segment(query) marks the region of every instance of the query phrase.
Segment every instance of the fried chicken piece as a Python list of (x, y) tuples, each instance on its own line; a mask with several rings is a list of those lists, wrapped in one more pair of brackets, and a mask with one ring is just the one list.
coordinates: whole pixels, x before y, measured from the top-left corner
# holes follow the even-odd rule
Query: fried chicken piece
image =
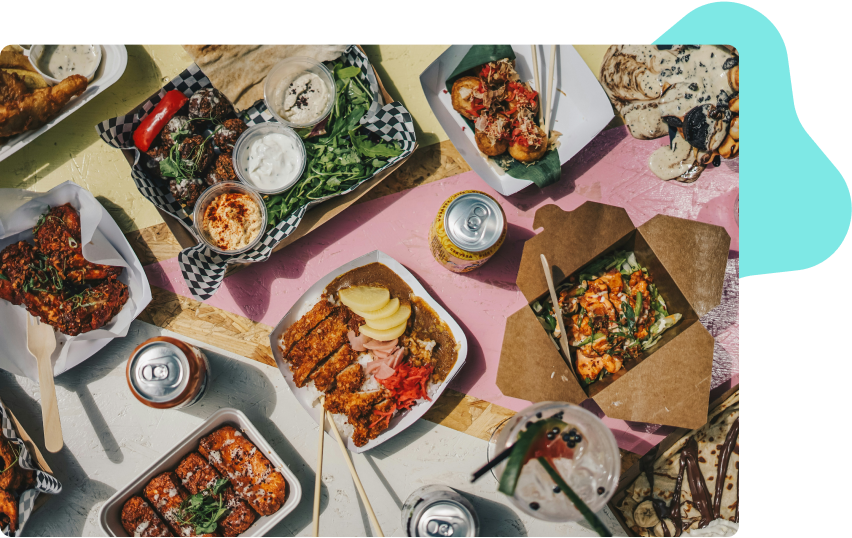
[(79, 75), (71, 75), (54, 86), (38, 89), (15, 100), (0, 105), (0, 137), (7, 137), (16, 135), (26, 131), (36, 129), (47, 123), (51, 119), (73, 98), (82, 94), (87, 87), (88, 83), (86, 77)]
[(17, 457), (13, 450), (11, 443), (4, 437), (0, 435), (0, 469), (6, 469), (0, 475), (0, 490), (14, 491), (17, 490), (21, 483), (20, 468), (16, 463)]
[(74, 283), (81, 283), (87, 280), (99, 280), (118, 275), (122, 272), (123, 267), (95, 264), (85, 259), (82, 254), (81, 226), (78, 212), (69, 204), (65, 204), (50, 209), (42, 218), (34, 229), (34, 240), (38, 248), (48, 259), (50, 263), (59, 273), (62, 279)]
[(392, 400), (383, 400), (374, 406), (369, 414), (361, 418), (354, 422), (353, 443), (358, 447), (363, 446), (380, 435), (385, 430), (389, 427), (390, 419), (395, 409)]
[[(9, 528), (12, 534), (16, 531), (18, 519), (18, 510), (17, 499), (8, 492), (4, 490), (0, 490), (0, 516), (4, 516), (8, 521)], [(0, 517), (0, 523), (4, 522), (4, 517)]]
[(310, 379), (314, 381), (317, 391), (325, 392), (334, 386), (336, 377), (357, 359), (358, 353), (353, 350), (349, 344), (343, 344), (323, 365), (318, 368), (310, 375)]
[(29, 91), (24, 81), (16, 74), (0, 69), (0, 105), (15, 101), (19, 99)]
[(53, 326), (65, 334), (72, 336), (101, 328), (109, 322), (122, 308), (127, 301), (129, 296), (128, 287), (113, 276), (96, 286), (71, 297), (62, 303), (60, 310), (61, 317), (58, 324)]
[[(13, 304), (23, 304), (30, 314), (55, 327), (60, 323), (60, 309), (65, 297), (66, 290), (63, 282), (52, 266), (26, 241), (20, 241), (5, 248), (0, 254), (0, 272), (8, 279), (12, 289), (11, 292), (5, 291), (3, 297), (11, 295)], [(9, 286), (4, 284), (3, 288), (7, 291)]]
[(336, 392), (326, 395), (323, 405), (328, 412), (336, 414), (345, 414), (349, 420), (353, 424), (360, 419), (370, 413), (374, 405), (384, 397), (384, 390), (378, 390), (370, 392), (358, 392), (352, 393)]
[(341, 373), (336, 376), (335, 381), (334, 392), (339, 393), (350, 393), (358, 391), (364, 382), (364, 371), (362, 365), (358, 363), (356, 363), (345, 368)]
[(15, 305), (20, 305), (24, 299), (20, 295), (14, 288), (10, 280), (0, 272), (0, 298), (10, 302)]
[[(214, 486), (218, 480), (223, 476), (217, 471), (198, 453), (193, 452), (183, 459), (175, 471), (184, 486), (191, 495), (200, 494), (205, 490)], [(219, 523), (219, 529), (224, 536), (237, 536), (247, 530), (255, 520), (256, 516), (248, 504), (237, 496), (232, 486), (229, 484), (223, 489), (221, 494), (223, 502), (229, 511), (227, 515)], [(218, 500), (220, 496), (213, 496)]]
[(312, 370), (324, 359), (330, 355), (348, 341), (347, 333), (348, 329), (349, 309), (344, 307), (338, 307), (333, 314), (324, 320), (304, 339), (296, 345), (290, 355), (290, 368), (293, 373), (294, 382), (298, 388), (305, 385)]
[(129, 536), (142, 537), (169, 537), (173, 535), (169, 527), (142, 497), (138, 496), (133, 496), (124, 504), (121, 514), (121, 519), (122, 525)]
[(287, 496), (287, 484), (282, 474), (275, 469), (272, 464), (243, 433), (230, 426), (224, 426), (199, 441), (199, 451), (216, 469), (229, 478), (237, 495), (246, 501), (262, 516), (274, 514), (284, 503)]
[(304, 338), (321, 322), (332, 313), (334, 307), (324, 295), (317, 304), (306, 314), (288, 328), (281, 337), (280, 348), (283, 358), (287, 360), (293, 346)]
[[(181, 485), (179, 480), (173, 472), (166, 472), (157, 476), (148, 483), (143, 491), (145, 497), (169, 525), (174, 533), (178, 536), (196, 536), (194, 525), (181, 525), (180, 520), (180, 504), (190, 496)], [(215, 534), (205, 534), (201, 536), (215, 536)]]
[(588, 356), (579, 350), (576, 351), (576, 370), (581, 377), (586, 381), (590, 381), (596, 378), (600, 373), (604, 366), (602, 358), (595, 356)]

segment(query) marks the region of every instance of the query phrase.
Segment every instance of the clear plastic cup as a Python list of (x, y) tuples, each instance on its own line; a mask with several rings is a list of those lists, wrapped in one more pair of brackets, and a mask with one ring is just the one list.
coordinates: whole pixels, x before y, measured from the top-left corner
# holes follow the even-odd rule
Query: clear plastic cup
[[(493, 434), (488, 447), (489, 462), (505, 449), (514, 444), (520, 432), (526, 429), (528, 423), (546, 419), (562, 413), (562, 419), (567, 425), (555, 438), (562, 442), (562, 434), (575, 428), (582, 440), (573, 447), (573, 458), (553, 458), (553, 465), (562, 478), (587, 505), (594, 512), (601, 511), (614, 493), (620, 476), (620, 455), (616, 441), (611, 431), (592, 413), (581, 407), (562, 402), (541, 402), (525, 409), (499, 426)], [(553, 522), (579, 521), (584, 518), (564, 493), (554, 489), (556, 484), (543, 467), (536, 459), (532, 459), (523, 467), (514, 495), (510, 499), (512, 503), (525, 513), (536, 518)], [(499, 480), (506, 466), (505, 461), (494, 468), (494, 475)]]
[[(292, 128), (277, 122), (271, 121), (254, 125), (245, 130), (235, 143), (232, 154), (232, 163), (238, 179), (249, 188), (263, 194), (276, 194), (286, 191), (298, 182), (304, 171), (307, 159), (304, 142)], [(273, 189), (263, 189), (254, 184), (248, 176), (247, 172), (250, 149), (253, 142), (270, 133), (282, 134), (293, 140), (299, 150), (299, 157), (300, 161), (297, 167), (298, 173), (289, 181)]]
[[(268, 217), (265, 203), (259, 194), (238, 182), (230, 181), (224, 181), (213, 185), (203, 192), (196, 203), (193, 214), (193, 220), (197, 235), (204, 244), (213, 251), (221, 254), (234, 255), (246, 252), (255, 247), (263, 238), (268, 222)], [(208, 206), (219, 196), (227, 193), (241, 193), (248, 194), (259, 206), (262, 217), (260, 230), (256, 237), (245, 247), (233, 250), (222, 250), (207, 236), (203, 226), (203, 216)]]
[[(264, 83), (264, 100), (268, 109), (279, 122), (295, 129), (302, 129), (315, 126), (328, 116), (334, 104), (336, 92), (336, 88), (332, 72), (322, 63), (307, 57), (290, 57), (279, 62), (269, 72)], [(279, 106), (283, 105), (284, 98), (286, 91), (292, 82), (304, 73), (312, 73), (318, 76), (325, 83), (328, 97), (324, 111), (317, 117), (303, 123), (291, 122), (280, 115)]]

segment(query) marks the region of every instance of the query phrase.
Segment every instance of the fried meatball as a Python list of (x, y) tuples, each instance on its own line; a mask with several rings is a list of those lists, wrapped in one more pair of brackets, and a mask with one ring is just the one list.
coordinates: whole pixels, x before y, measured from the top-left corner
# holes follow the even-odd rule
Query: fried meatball
[(194, 176), (198, 177), (202, 177), (212, 163), (215, 157), (212, 147), (199, 135), (193, 135), (180, 142), (178, 149), (182, 166), (191, 171)]
[(195, 134), (193, 125), (189, 117), (185, 116), (174, 116), (161, 131), (160, 136), (163, 146), (168, 149), (180, 140), (181, 137), (191, 136)]
[(476, 131), (475, 138), (477, 146), (481, 152), (488, 156), (498, 156), (506, 152), (510, 144), (504, 139), (498, 139), (493, 144), (485, 133), (481, 131)]
[(226, 97), (218, 90), (212, 87), (199, 90), (190, 98), (188, 106), (189, 114), (190, 118), (221, 118), (234, 111), (233, 107)]
[(193, 209), (195, 204), (199, 197), (206, 187), (201, 179), (186, 179), (179, 183), (175, 180), (171, 180), (169, 186), (170, 191), (176, 200), (182, 204), (188, 209)]
[(219, 182), (226, 181), (237, 181), (237, 177), (233, 165), (231, 155), (225, 154), (223, 153), (218, 156), (214, 164), (206, 175), (206, 181), (209, 186)]
[(238, 118), (225, 120), (220, 127), (215, 133), (213, 139), (215, 144), (223, 154), (231, 154), (235, 143), (242, 133), (248, 128), (244, 121)]
[(479, 117), (474, 100), (474, 94), (479, 88), (481, 83), (478, 77), (467, 76), (457, 79), (453, 85), (451, 93), (452, 105), (454, 109), (466, 118), (474, 120)]
[(522, 162), (532, 162), (541, 159), (547, 151), (547, 144), (541, 144), (534, 146), (524, 146), (520, 143), (517, 143), (509, 145), (509, 154), (515, 159)]
[(144, 170), (150, 175), (162, 179), (163, 177), (160, 171), (159, 163), (169, 155), (169, 150), (159, 144), (158, 146), (149, 148), (149, 151), (144, 152), (144, 156), (141, 160), (141, 164)]

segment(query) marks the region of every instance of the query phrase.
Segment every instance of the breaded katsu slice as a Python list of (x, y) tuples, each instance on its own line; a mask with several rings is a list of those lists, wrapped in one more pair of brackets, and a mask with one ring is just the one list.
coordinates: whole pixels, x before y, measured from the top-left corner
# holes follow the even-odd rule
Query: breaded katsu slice
[(336, 414), (343, 414), (347, 416), (351, 424), (355, 424), (359, 419), (367, 415), (372, 410), (373, 406), (384, 398), (384, 390), (378, 390), (370, 392), (358, 392), (350, 393), (336, 392), (326, 395), (324, 402), (324, 406), (327, 411)]
[(390, 420), (394, 410), (393, 402), (389, 400), (383, 400), (374, 406), (368, 415), (362, 417), (354, 422), (353, 444), (358, 447), (364, 446), (368, 441), (376, 438), (382, 432), (388, 428)]
[(169, 527), (143, 498), (139, 496), (133, 496), (124, 504), (121, 515), (121, 519), (122, 525), (128, 535), (136, 537), (167, 537), (174, 536)]
[(337, 375), (333, 392), (336, 393), (351, 393), (359, 391), (365, 380), (364, 370), (361, 364), (355, 363), (345, 368), (341, 373)]
[(282, 474), (275, 470), (271, 462), (241, 432), (230, 426), (225, 426), (200, 440), (199, 451), (214, 467), (230, 480), (237, 495), (248, 502), (257, 513), (263, 516), (271, 515), (279, 509), (286, 499), (287, 491), (287, 484)]
[[(207, 462), (200, 454), (193, 452), (181, 461), (175, 472), (189, 493), (195, 495), (215, 486), (217, 480), (222, 479), (222, 475)], [(229, 484), (222, 490), (221, 497), (229, 511), (226, 517), (219, 522), (219, 530), (225, 536), (236, 536), (243, 533), (252, 525), (256, 518), (255, 514), (246, 502), (237, 496), (232, 486)], [(214, 499), (219, 500), (219, 495), (215, 495)]]
[[(143, 493), (145, 497), (166, 522), (177, 536), (197, 536), (193, 525), (180, 524), (179, 506), (189, 495), (181, 485), (179, 480), (173, 472), (165, 472), (152, 479), (144, 489)], [(203, 536), (216, 536), (216, 534), (204, 534)]]
[(354, 351), (348, 343), (340, 348), (322, 365), (318, 368), (310, 375), (310, 379), (314, 381), (317, 390), (324, 392), (328, 391), (335, 383), (335, 378), (346, 368), (357, 360), (358, 353)]
[(323, 296), (320, 300), (311, 310), (292, 325), (287, 330), (281, 337), (280, 346), (282, 356), (287, 359), (293, 345), (302, 340), (309, 333), (333, 311), (334, 306)]
[(329, 317), (324, 320), (305, 338), (294, 347), (290, 355), (290, 368), (293, 373), (294, 382), (298, 388), (305, 385), (311, 372), (322, 360), (330, 355), (348, 341), (347, 333), (349, 329), (347, 323), (349, 319), (349, 308), (339, 307)]

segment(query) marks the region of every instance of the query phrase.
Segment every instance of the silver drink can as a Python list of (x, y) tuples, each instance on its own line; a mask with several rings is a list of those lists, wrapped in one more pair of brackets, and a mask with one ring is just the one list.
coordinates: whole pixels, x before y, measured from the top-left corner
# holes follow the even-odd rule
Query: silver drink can
[(126, 378), (131, 391), (138, 400), (147, 406), (160, 409), (174, 409), (187, 407), (197, 402), (202, 398), (208, 387), (210, 366), (207, 358), (201, 350), (196, 347), (171, 337), (155, 337), (144, 342), (135, 349), (128, 360), (126, 371)]
[(443, 203), (430, 229), (429, 238), (431, 252), (437, 261), (453, 272), (469, 272), (481, 266), (496, 253), (505, 240), (508, 227), (506, 218), (501, 206), (494, 198), (480, 191), (469, 190), (460, 192), (452, 196)]
[(469, 501), (455, 490), (446, 486), (438, 485), (426, 485), (413, 492), (405, 502), (402, 508), (402, 524), (408, 536), (413, 537), (474, 537), (479, 535), (479, 522), (474, 508)]

